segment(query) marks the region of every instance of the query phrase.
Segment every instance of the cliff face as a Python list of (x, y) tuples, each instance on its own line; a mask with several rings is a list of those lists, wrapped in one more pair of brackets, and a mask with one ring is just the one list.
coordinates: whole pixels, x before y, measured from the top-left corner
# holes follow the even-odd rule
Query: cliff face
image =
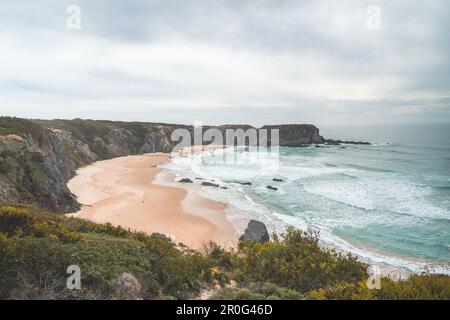
[(325, 140), (319, 133), (319, 129), (313, 125), (307, 124), (303, 125), (281, 125), (263, 126), (262, 129), (279, 129), (279, 142), (280, 146), (295, 147), (312, 144), (321, 144), (325, 142)]
[(78, 203), (66, 186), (68, 179), (73, 176), (78, 165), (68, 154), (64, 144), (60, 137), (45, 127), (20, 119), (9, 120), (8, 126), (1, 126), (6, 119), (2, 118), (0, 122), (0, 126), (4, 134), (0, 136), (0, 202), (13, 204), (22, 203), (36, 203), (47, 209), (52, 209), (65, 212), (73, 211), (78, 208)]
[[(170, 152), (178, 142), (171, 142), (171, 136), (173, 131), (178, 128), (186, 129), (192, 133), (193, 127), (189, 126), (154, 123), (99, 121), (74, 119), (74, 120), (30, 120), (6, 117), (0, 117), (0, 203), (22, 204), (27, 203), (33, 203), (47, 209), (59, 212), (72, 212), (78, 210), (79, 204), (66, 186), (69, 179), (74, 175), (77, 168), (95, 161), (127, 155), (154, 152)], [(314, 125), (283, 125), (279, 126), (265, 126), (264, 129), (280, 129), (280, 146), (299, 146), (326, 142), (319, 134), (319, 130)], [(215, 127), (204, 127), (204, 130), (211, 128), (216, 128), (223, 132), (227, 129), (248, 129), (253, 127), (245, 125), (226, 125)]]

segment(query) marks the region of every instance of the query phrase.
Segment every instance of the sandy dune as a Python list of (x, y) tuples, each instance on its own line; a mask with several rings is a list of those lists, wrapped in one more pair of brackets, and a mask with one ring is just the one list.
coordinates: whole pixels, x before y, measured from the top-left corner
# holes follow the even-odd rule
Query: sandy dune
[(79, 202), (84, 205), (80, 211), (72, 215), (100, 223), (108, 222), (124, 227), (149, 233), (158, 232), (168, 235), (175, 241), (197, 249), (201, 248), (203, 244), (211, 240), (228, 247), (234, 244), (237, 238), (234, 228), (226, 218), (224, 212), (225, 205), (199, 196), (197, 190), (188, 188), (190, 186), (177, 187), (152, 183), (156, 175), (162, 169), (155, 167), (169, 160), (170, 155), (159, 153), (123, 157), (97, 162), (78, 170), (76, 175), (68, 184), (69, 189), (76, 195)]

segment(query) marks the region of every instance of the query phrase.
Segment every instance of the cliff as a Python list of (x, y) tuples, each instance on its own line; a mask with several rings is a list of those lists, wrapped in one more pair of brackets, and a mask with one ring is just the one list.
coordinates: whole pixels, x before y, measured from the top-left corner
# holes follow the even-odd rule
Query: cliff
[[(192, 132), (193, 126), (156, 123), (107, 121), (78, 119), (70, 120), (31, 120), (7, 117), (0, 117), (0, 203), (17, 204), (35, 204), (43, 208), (59, 212), (72, 212), (78, 210), (79, 204), (66, 186), (67, 182), (75, 173), (76, 169), (95, 161), (133, 154), (156, 152), (170, 152), (178, 142), (171, 142), (171, 133), (178, 128), (182, 128)], [(277, 126), (264, 126), (263, 129), (279, 129), (281, 146), (301, 146), (305, 145), (327, 143), (327, 140), (320, 136), (318, 128), (312, 125), (281, 125)], [(246, 125), (225, 125), (213, 127), (205, 125), (204, 130), (211, 128), (216, 128), (223, 132), (230, 128), (235, 129), (240, 128), (245, 130), (253, 127)]]
[(319, 129), (313, 125), (306, 124), (304, 125), (279, 125), (263, 126), (262, 129), (269, 129), (267, 130), (275, 129), (279, 129), (279, 142), (280, 146), (295, 147), (306, 145), (315, 144), (320, 144), (325, 143), (325, 139), (319, 134)]

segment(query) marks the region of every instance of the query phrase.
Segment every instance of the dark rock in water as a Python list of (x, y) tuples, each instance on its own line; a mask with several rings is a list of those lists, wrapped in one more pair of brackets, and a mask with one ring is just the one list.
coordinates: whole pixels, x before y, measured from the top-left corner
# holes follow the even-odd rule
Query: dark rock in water
[(171, 239), (167, 236), (166, 235), (161, 233), (155, 232), (156, 233), (152, 233), (151, 236), (157, 239), (167, 241), (171, 241)]
[(283, 179), (279, 178), (274, 178), (271, 180), (278, 182), (283, 182)]
[(194, 179), (199, 180), (203, 180), (203, 178), (197, 177)]
[(239, 239), (239, 240), (244, 241), (255, 241), (259, 243), (264, 243), (269, 241), (270, 237), (266, 227), (265, 224), (259, 221), (254, 220), (250, 220), (244, 233)]
[(208, 182), (202, 182), (201, 185), (206, 186), (217, 187), (215, 188), (219, 187), (219, 185), (214, 183)]
[(250, 182), (236, 182), (242, 185), (252, 185), (252, 183)]
[(274, 190), (275, 191), (279, 189), (270, 185), (267, 185), (266, 188), (270, 190)]
[(225, 186), (222, 186), (219, 188), (224, 189), (229, 189)]
[(181, 179), (177, 182), (184, 183), (193, 183), (193, 181), (191, 179), (187, 178), (183, 178)]
[(325, 139), (325, 144), (328, 145), (338, 145), (345, 144), (362, 145), (370, 145), (370, 143), (369, 142), (357, 141), (347, 141), (339, 140), (327, 139), (326, 141)]

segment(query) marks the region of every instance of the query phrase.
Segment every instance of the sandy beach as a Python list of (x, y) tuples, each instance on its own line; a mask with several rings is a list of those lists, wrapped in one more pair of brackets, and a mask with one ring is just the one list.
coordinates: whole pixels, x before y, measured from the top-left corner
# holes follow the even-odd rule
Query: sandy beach
[[(163, 184), (154, 182), (156, 175), (163, 170), (157, 167), (170, 159), (170, 154), (156, 153), (122, 157), (97, 162), (79, 169), (76, 176), (68, 182), (68, 188), (76, 195), (79, 202), (83, 205), (80, 211), (70, 215), (100, 223), (109, 223), (133, 230), (149, 233), (157, 232), (165, 234), (175, 241), (196, 249), (201, 249), (204, 244), (212, 240), (221, 245), (227, 247), (234, 245), (237, 239), (236, 231), (231, 223), (227, 220), (224, 212), (225, 204), (201, 197), (194, 187), (182, 185), (178, 187)], [(169, 173), (163, 173), (164, 177), (169, 178)]]

